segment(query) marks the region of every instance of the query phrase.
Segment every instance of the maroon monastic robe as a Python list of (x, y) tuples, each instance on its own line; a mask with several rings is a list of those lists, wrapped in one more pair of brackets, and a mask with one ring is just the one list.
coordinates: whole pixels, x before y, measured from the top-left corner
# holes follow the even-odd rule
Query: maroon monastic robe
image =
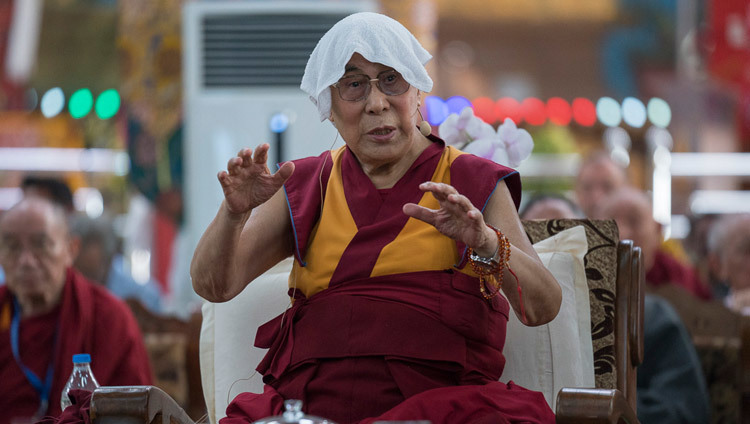
[[(517, 205), (521, 185), (516, 171), (444, 146), (436, 137), (392, 190), (376, 190), (347, 148), (296, 162), (295, 172), (285, 185), (294, 229), (296, 263), (290, 279), (290, 294), (296, 299), (291, 309), (258, 329), (256, 345), (270, 350), (257, 369), (264, 375), (264, 394), (241, 393), (229, 406), (223, 424), (239, 424), (282, 413), (283, 399), (302, 399), (307, 413), (331, 419), (339, 423), (369, 423), (380, 420), (429, 420), (434, 424), (463, 423), (549, 423), (555, 420), (541, 393), (498, 382), (506, 360), (502, 354), (510, 306), (501, 295), (485, 301), (480, 292), (478, 278), (466, 269), (465, 246), (450, 240), (425, 223), (406, 216), (400, 208), (410, 201), (434, 208), (437, 201), (417, 188), (420, 182), (431, 181), (450, 183), (482, 209), (500, 181), (506, 182)], [(345, 246), (336, 246), (338, 240), (346, 240)], [(321, 208), (321, 187), (325, 201)]]
[(667, 252), (661, 250), (657, 250), (653, 264), (646, 274), (646, 282), (654, 286), (658, 286), (668, 284), (678, 285), (700, 299), (706, 300), (710, 300), (712, 296), (711, 292), (707, 286), (701, 282), (697, 272), (689, 266), (682, 263)]
[[(54, 362), (54, 372), (47, 415), (56, 416), (60, 414), (60, 402), (62, 390), (72, 370), (72, 355), (79, 353), (89, 353), (92, 358), (91, 368), (100, 385), (151, 385), (152, 377), (148, 358), (141, 334), (134, 317), (126, 304), (112, 295), (103, 287), (90, 282), (73, 269), (69, 269), (60, 305), (55, 310), (43, 315), (20, 320), (19, 351), (22, 362), (43, 380), (50, 360)], [(27, 379), (14, 357), (11, 350), (9, 322), (7, 318), (13, 314), (12, 297), (6, 285), (0, 288), (0, 424), (10, 423), (13, 416), (31, 417), (39, 406), (39, 396)], [(55, 344), (55, 331), (58, 339)]]

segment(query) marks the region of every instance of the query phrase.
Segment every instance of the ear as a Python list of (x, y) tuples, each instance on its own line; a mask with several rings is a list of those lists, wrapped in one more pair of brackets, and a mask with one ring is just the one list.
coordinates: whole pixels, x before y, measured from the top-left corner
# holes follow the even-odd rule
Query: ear
[(70, 256), (70, 264), (73, 264), (77, 258), (80, 251), (81, 241), (80, 237), (74, 235), (70, 235), (68, 242), (68, 253)]

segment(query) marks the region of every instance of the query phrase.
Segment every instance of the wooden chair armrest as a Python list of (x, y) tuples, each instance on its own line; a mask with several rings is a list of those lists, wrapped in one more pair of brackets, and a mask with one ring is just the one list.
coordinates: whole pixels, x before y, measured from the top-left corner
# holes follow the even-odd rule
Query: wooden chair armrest
[(630, 299), (628, 307), (628, 315), (630, 319), (628, 326), (628, 335), (631, 355), (630, 359), (633, 366), (638, 366), (643, 362), (644, 352), (644, 321), (645, 289), (644, 285), (645, 277), (645, 272), (642, 262), (642, 251), (640, 247), (634, 246), (632, 254), (633, 256), (632, 262), (630, 294), (633, 294)]
[[(90, 409), (90, 418), (94, 424), (195, 424), (179, 405), (168, 395), (160, 389), (154, 386), (104, 386), (96, 389), (92, 394)], [(162, 420), (156, 420), (160, 416)]]
[(557, 424), (584, 424), (607, 423), (622, 423), (639, 424), (636, 414), (620, 391), (615, 389), (573, 388), (562, 388), (557, 397), (556, 420)]

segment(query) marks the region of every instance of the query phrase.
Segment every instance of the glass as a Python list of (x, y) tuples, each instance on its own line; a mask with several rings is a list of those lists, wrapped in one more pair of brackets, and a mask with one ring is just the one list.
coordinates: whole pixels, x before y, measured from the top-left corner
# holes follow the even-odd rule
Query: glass
[(371, 78), (367, 75), (361, 74), (346, 76), (342, 78), (332, 86), (337, 87), (340, 98), (346, 101), (358, 101), (366, 99), (369, 95), (371, 91), (371, 83), (376, 82), (379, 90), (386, 95), (393, 96), (403, 94), (410, 88), (410, 84), (399, 73), (394, 70), (389, 70), (380, 73), (376, 78)]
[(27, 248), (35, 258), (49, 257), (55, 252), (55, 242), (49, 238), (43, 235), (41, 236), (32, 236), (28, 242), (19, 239), (15, 237), (7, 236), (0, 239), (0, 255), (9, 258), (14, 259), (20, 256)]

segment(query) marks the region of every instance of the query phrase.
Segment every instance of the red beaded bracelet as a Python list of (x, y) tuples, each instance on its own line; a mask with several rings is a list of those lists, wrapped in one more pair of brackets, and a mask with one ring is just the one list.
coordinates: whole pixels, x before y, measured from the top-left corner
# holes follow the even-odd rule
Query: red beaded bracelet
[[(475, 254), (472, 248), (469, 248), (469, 262), (475, 273), (479, 276), (480, 282), (480, 291), (485, 299), (490, 299), (498, 295), (502, 287), (503, 279), (503, 270), (506, 267), (510, 257), (510, 243), (500, 230), (490, 225), (487, 226), (497, 233), (498, 241), (498, 247), (492, 258), (482, 258)], [(494, 287), (494, 291), (487, 292), (489, 288), (488, 283)]]
[[(503, 283), (503, 271), (505, 267), (515, 277), (519, 296), (519, 304), (523, 323), (527, 322), (523, 301), (521, 286), (517, 276), (510, 267), (509, 262), (511, 250), (511, 244), (505, 235), (498, 229), (488, 224), (486, 225), (497, 233), (498, 241), (498, 248), (492, 258), (485, 258), (475, 255), (472, 248), (468, 248), (469, 262), (475, 273), (479, 276), (480, 284), (480, 291), (483, 297), (488, 300), (491, 299), (499, 294)], [(494, 291), (488, 291), (487, 283), (494, 287)]]

